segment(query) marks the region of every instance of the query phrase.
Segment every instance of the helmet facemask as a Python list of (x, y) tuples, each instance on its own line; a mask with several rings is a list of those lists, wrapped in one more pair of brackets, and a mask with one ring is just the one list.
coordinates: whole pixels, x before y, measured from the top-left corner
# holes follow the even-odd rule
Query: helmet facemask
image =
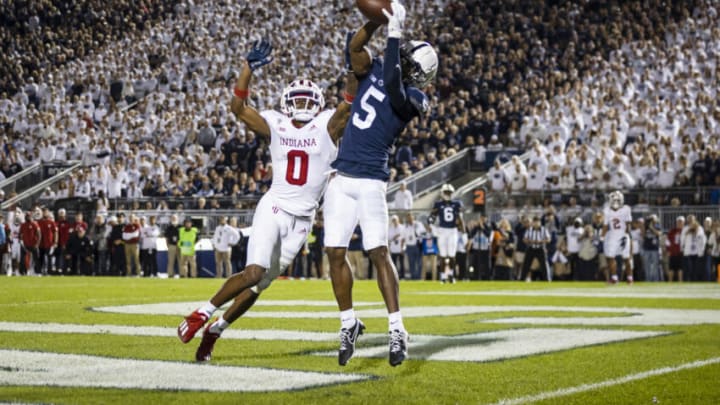
[(422, 89), (432, 82), (436, 75), (438, 64), (437, 54), (430, 44), (420, 41), (407, 41), (401, 47), (400, 52), (401, 66), (403, 74), (403, 80), (411, 85)]
[(324, 97), (319, 87), (309, 80), (296, 80), (284, 89), (281, 99), (281, 111), (296, 121), (303, 122), (309, 122), (318, 114), (325, 104)]
[(620, 191), (614, 191), (616, 192), (611, 193), (609, 197), (611, 209), (616, 210), (620, 209), (624, 203), (624, 199), (622, 193), (618, 192)]

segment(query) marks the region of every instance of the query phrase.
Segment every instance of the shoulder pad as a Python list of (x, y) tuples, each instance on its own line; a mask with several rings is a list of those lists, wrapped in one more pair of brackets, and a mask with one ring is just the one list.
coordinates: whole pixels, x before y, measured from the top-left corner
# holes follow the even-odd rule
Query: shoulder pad
[(407, 95), (410, 102), (420, 115), (424, 115), (428, 113), (430, 109), (429, 100), (427, 96), (420, 90), (414, 87), (407, 87)]

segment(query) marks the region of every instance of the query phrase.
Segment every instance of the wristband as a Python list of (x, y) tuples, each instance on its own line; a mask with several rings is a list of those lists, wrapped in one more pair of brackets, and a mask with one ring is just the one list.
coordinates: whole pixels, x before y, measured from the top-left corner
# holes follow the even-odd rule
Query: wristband
[(242, 99), (247, 99), (249, 95), (249, 90), (246, 89), (244, 90), (237, 87), (235, 87), (234, 90), (234, 94), (237, 98)]
[(349, 104), (352, 104), (355, 97), (355, 96), (348, 94), (350, 93), (344, 92), (343, 95), (344, 101)]

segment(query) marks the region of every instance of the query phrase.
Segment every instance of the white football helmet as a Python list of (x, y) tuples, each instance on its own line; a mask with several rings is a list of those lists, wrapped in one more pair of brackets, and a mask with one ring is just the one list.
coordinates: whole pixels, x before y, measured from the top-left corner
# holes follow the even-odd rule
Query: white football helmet
[(400, 50), (403, 76), (410, 84), (421, 89), (425, 87), (433, 81), (437, 72), (438, 66), (438, 57), (436, 52), (428, 42), (411, 40), (403, 44)]
[[(302, 122), (307, 122), (311, 120), (318, 114), (325, 104), (324, 96), (321, 90), (316, 84), (309, 80), (302, 79), (291, 82), (283, 91), (281, 99), (281, 111), (294, 120)], [(304, 100), (304, 103), (300, 102)]]
[(609, 199), (609, 204), (611, 209), (616, 210), (620, 209), (624, 204), (624, 195), (619, 191), (615, 191), (610, 193), (608, 197)]
[(441, 187), (441, 195), (443, 199), (443, 200), (447, 201), (451, 200), (453, 194), (455, 190), (453, 186), (451, 184), (447, 183)]

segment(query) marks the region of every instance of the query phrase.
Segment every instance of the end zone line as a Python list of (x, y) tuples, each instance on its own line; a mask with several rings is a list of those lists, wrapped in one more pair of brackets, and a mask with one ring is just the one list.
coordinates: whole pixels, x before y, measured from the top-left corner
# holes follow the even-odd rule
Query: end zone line
[(560, 389), (553, 391), (549, 391), (538, 394), (511, 399), (504, 399), (491, 405), (516, 405), (529, 403), (551, 399), (599, 389), (613, 386), (644, 379), (660, 375), (672, 373), (684, 370), (702, 367), (709, 365), (720, 363), (720, 357), (713, 358), (682, 364), (678, 366), (660, 368), (618, 378), (590, 384), (585, 384), (574, 387)]

